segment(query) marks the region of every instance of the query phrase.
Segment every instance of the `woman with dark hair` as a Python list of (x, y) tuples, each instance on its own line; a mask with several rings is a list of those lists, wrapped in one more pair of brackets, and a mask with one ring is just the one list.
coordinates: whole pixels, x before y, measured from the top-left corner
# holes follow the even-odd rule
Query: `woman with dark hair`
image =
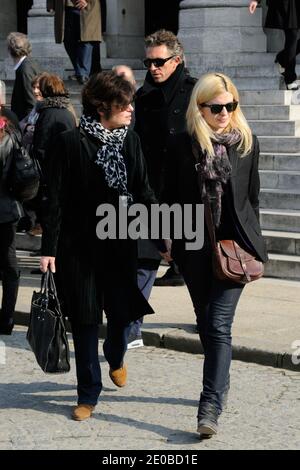
[(0, 335), (10, 335), (13, 329), (14, 321), (13, 317), (17, 299), (20, 273), (18, 269), (16, 254), (16, 246), (15, 242), (17, 223), (21, 215), (21, 208), (18, 202), (9, 191), (9, 169), (12, 161), (13, 155), (14, 144), (12, 136), (15, 131), (13, 125), (11, 125), (7, 118), (0, 113), (0, 271), (2, 271), (2, 303), (0, 315)]
[(77, 377), (78, 406), (73, 410), (72, 416), (76, 421), (90, 418), (102, 389), (101, 374), (98, 356), (98, 334), (99, 314), (104, 308), (107, 318), (107, 336), (103, 347), (105, 357), (110, 366), (109, 375), (116, 386), (122, 387), (126, 384), (127, 370), (124, 360), (130, 323), (140, 317), (153, 312), (137, 285), (137, 257), (136, 240), (114, 236), (103, 237), (96, 232), (97, 214), (101, 205), (109, 206), (115, 212), (117, 220), (121, 209), (128, 208), (134, 201), (149, 205), (156, 202), (154, 195), (149, 186), (139, 138), (134, 132), (128, 129), (133, 111), (132, 102), (135, 93), (132, 85), (114, 72), (103, 72), (91, 77), (82, 91), (83, 114), (80, 120), (80, 128), (60, 135), (51, 156), (51, 167), (49, 183), (49, 207), (45, 219), (42, 246), (41, 271), (45, 272), (49, 268), (53, 271), (57, 270), (56, 278), (64, 315), (71, 320), (74, 343)]
[(48, 171), (49, 160), (58, 136), (65, 131), (74, 129), (76, 126), (76, 119), (71, 106), (68, 92), (65, 87), (63, 80), (58, 75), (46, 73), (41, 76), (39, 80), (39, 90), (43, 99), (36, 104), (36, 110), (39, 115), (35, 125), (32, 147), (32, 153), (40, 165), (42, 176), (40, 188), (37, 198), (38, 203), (36, 209), (37, 219), (36, 223), (43, 225), (43, 206), (46, 196), (47, 191)]
[[(284, 76), (285, 83), (288, 90), (296, 90), (300, 88), (300, 83), (297, 82), (296, 67), (296, 58), (300, 51), (300, 40), (299, 36), (300, 24), (300, 7), (299, 0), (267, 0), (268, 10), (265, 25), (266, 28), (277, 29), (283, 30), (285, 35), (285, 44), (284, 49), (277, 54), (275, 61), (279, 66), (280, 73)], [(251, 0), (249, 4), (249, 10), (252, 15), (262, 0), (255, 1)]]

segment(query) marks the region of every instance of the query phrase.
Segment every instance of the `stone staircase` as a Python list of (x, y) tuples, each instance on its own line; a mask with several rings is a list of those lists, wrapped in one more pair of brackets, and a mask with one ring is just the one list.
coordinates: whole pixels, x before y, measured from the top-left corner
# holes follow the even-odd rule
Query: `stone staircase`
[(266, 276), (290, 279), (300, 279), (300, 136), (299, 132), (300, 106), (293, 103), (298, 101), (298, 93), (278, 90), (266, 92), (248, 91), (241, 92), (241, 101), (243, 110), (254, 133), (259, 136), (261, 154), (260, 159), (260, 168), (261, 190), (260, 196), (261, 222), (269, 253), (270, 260), (266, 267)]

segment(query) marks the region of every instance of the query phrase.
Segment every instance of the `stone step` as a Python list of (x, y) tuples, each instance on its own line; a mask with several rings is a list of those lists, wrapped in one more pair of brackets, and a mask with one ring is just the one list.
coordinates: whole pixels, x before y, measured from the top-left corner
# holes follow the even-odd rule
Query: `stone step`
[(285, 170), (277, 171), (279, 170), (260, 170), (260, 180), (261, 188), (280, 189), (285, 189), (287, 190), (300, 188), (300, 171), (298, 172), (295, 171), (293, 172)]
[(272, 208), (281, 209), (296, 210), (300, 210), (300, 189), (288, 189), (288, 193), (286, 189), (268, 189), (262, 188), (260, 192), (260, 208)]
[(290, 137), (278, 135), (277, 137), (271, 136), (260, 136), (259, 138), (260, 148), (261, 152), (266, 153), (300, 153), (300, 137), (294, 137), (290, 136)]
[(16, 236), (16, 245), (18, 250), (21, 250), (31, 252), (35, 252), (40, 250), (41, 248), (41, 235), (35, 236), (28, 235), (27, 233), (17, 233)]
[(274, 65), (274, 62), (276, 54), (275, 53), (257, 52), (245, 52), (242, 54), (230, 53), (226, 52), (225, 54), (217, 52), (213, 54), (207, 53), (208, 54), (199, 53), (199, 51), (192, 53), (185, 53), (186, 61), (188, 67), (201, 67), (212, 70), (213, 69), (218, 69), (226, 67), (235, 67), (254, 66), (258, 67), (263, 65), (266, 66), (270, 65)]
[(249, 120), (248, 122), (254, 134), (261, 136), (295, 136), (300, 137), (300, 121), (278, 120), (274, 121), (266, 120)]
[(300, 256), (284, 255), (279, 254), (275, 253), (269, 253), (269, 261), (266, 263), (264, 276), (267, 277), (298, 280), (300, 279)]
[(300, 211), (294, 211), (286, 209), (260, 209), (260, 220), (261, 226), (263, 230), (281, 231), (296, 232), (300, 233)]
[(29, 251), (19, 250), (16, 251), (19, 266), (22, 267), (34, 268), (35, 269), (39, 267), (40, 261), (40, 256), (32, 256), (33, 253)]
[(261, 153), (260, 155), (259, 166), (260, 170), (274, 170), (281, 171), (283, 170), (300, 172), (300, 153), (296, 154), (283, 154), (277, 153), (279, 154), (269, 153)]
[[(279, 92), (281, 85), (281, 81), (280, 77), (274, 76), (268, 77), (238, 77), (233, 80), (235, 85), (239, 91), (247, 91), (278, 90)], [(193, 68), (189, 68), (189, 69), (192, 76), (198, 77), (206, 71), (200, 70), (197, 68)], [(221, 72), (221, 70), (218, 71)]]
[(242, 110), (245, 116), (249, 120), (278, 120), (300, 120), (300, 105), (290, 105), (292, 106), (284, 105), (243, 105)]
[(253, 106), (254, 105), (284, 105), (299, 104), (300, 102), (300, 98), (298, 104), (297, 101), (299, 93), (298, 90), (293, 92), (293, 91), (273, 89), (273, 90), (256, 91), (250, 90), (244, 90), (240, 92), (240, 102), (242, 106), (247, 105)]
[(265, 239), (268, 252), (273, 253), (283, 254), (296, 256), (300, 256), (300, 233), (283, 232), (277, 231), (263, 230), (263, 235)]

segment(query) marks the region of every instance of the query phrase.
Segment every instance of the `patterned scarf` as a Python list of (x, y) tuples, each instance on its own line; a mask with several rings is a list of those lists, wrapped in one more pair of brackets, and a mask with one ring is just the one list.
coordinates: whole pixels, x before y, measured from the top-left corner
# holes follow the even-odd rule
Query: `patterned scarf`
[[(230, 133), (222, 134), (215, 133), (212, 142), (214, 150), (214, 156), (210, 157), (206, 153), (201, 155), (202, 157), (196, 170), (201, 172), (202, 186), (202, 200), (208, 199), (211, 207), (214, 225), (219, 228), (221, 217), (221, 205), (223, 192), (223, 187), (228, 181), (231, 175), (231, 165), (228, 157), (227, 148), (237, 143), (241, 140), (240, 132), (236, 130), (232, 130)], [(194, 139), (193, 143), (196, 147), (198, 152), (200, 151), (199, 143)]]
[(133, 198), (127, 189), (127, 171), (121, 151), (128, 130), (127, 126), (115, 129), (111, 131), (103, 127), (101, 123), (86, 115), (82, 115), (80, 119), (80, 127), (89, 134), (101, 141), (102, 144), (97, 153), (95, 163), (101, 167), (104, 173), (105, 180), (109, 187), (117, 190), (123, 201), (124, 205), (133, 202)]

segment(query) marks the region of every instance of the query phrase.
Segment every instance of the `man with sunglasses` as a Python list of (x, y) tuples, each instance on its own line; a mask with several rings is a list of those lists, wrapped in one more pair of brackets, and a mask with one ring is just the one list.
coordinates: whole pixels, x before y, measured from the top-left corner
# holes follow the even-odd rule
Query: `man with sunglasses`
[[(163, 189), (164, 170), (166, 151), (166, 144), (169, 137), (185, 130), (185, 116), (192, 90), (197, 80), (190, 76), (185, 68), (183, 47), (176, 36), (171, 31), (160, 30), (144, 38), (146, 55), (144, 64), (148, 71), (143, 85), (137, 92), (135, 114), (136, 119), (135, 130), (139, 134), (147, 164), (150, 184), (159, 199)], [(160, 257), (155, 246), (143, 240), (139, 247), (140, 267), (149, 278), (148, 282), (152, 285), (148, 291), (149, 296), (154, 280), (153, 274), (157, 271), (160, 261)], [(156, 280), (154, 285), (165, 286), (183, 285), (184, 281), (175, 264), (172, 260), (169, 268), (164, 276)]]

